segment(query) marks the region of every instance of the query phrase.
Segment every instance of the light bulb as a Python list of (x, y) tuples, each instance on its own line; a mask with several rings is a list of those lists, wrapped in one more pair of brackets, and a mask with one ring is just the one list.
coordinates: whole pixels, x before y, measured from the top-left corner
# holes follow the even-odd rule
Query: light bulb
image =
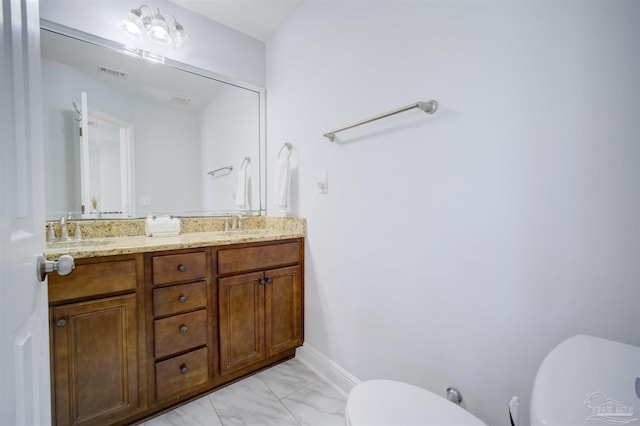
[(141, 16), (142, 14), (140, 9), (131, 9), (126, 18), (121, 21), (121, 27), (125, 29), (128, 33), (138, 37), (142, 36), (142, 21)]
[(160, 44), (166, 45), (172, 43), (170, 32), (165, 20), (158, 10), (151, 23), (147, 35), (154, 41)]

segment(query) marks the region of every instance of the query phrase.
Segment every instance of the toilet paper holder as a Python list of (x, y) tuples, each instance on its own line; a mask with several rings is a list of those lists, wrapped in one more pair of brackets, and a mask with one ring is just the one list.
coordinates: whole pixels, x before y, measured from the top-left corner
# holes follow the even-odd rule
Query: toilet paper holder
[(451, 386), (446, 389), (446, 399), (458, 405), (462, 404), (463, 398), (459, 390), (454, 387)]

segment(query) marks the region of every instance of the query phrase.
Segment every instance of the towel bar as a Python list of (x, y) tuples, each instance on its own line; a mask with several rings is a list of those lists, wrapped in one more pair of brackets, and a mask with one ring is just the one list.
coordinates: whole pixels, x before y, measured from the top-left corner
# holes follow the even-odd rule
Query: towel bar
[(323, 136), (328, 138), (332, 143), (335, 139), (335, 133), (337, 133), (346, 130), (365, 124), (400, 113), (414, 108), (418, 108), (425, 112), (425, 113), (432, 114), (437, 110), (438, 104), (436, 100), (430, 100), (426, 102), (417, 102), (413, 104), (391, 111), (387, 113), (376, 116), (372, 118), (355, 123), (329, 132), (324, 134)]
[(216, 173), (218, 173), (225, 170), (229, 170), (228, 171), (225, 175), (231, 173), (232, 169), (233, 171), (233, 166), (231, 165), (227, 166), (225, 166), (211, 171), (206, 174), (208, 174), (212, 176), (216, 176)]

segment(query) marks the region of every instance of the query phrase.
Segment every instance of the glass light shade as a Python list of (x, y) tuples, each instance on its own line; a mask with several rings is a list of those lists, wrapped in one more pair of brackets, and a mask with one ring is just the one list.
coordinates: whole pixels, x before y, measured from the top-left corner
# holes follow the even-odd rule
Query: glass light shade
[(159, 14), (159, 9), (151, 22), (147, 35), (155, 42), (161, 44), (167, 45), (172, 43), (172, 40), (169, 29), (163, 16)]
[(174, 48), (178, 48), (183, 47), (188, 44), (188, 36), (185, 34), (184, 29), (181, 25), (176, 23), (173, 33), (174, 44)]
[(140, 37), (142, 34), (142, 28), (141, 11), (138, 9), (132, 9), (128, 14), (126, 18), (121, 21), (121, 27), (125, 29), (129, 33), (135, 36)]

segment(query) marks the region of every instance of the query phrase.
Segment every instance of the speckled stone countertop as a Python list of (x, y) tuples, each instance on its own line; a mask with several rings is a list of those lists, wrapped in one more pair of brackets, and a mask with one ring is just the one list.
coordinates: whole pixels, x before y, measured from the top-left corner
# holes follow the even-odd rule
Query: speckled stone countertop
[[(144, 220), (110, 220), (90, 222), (86, 221), (79, 222), (84, 239), (77, 241), (47, 242), (46, 255), (49, 260), (54, 260), (65, 254), (71, 254), (75, 259), (105, 256), (190, 248), (225, 245), (242, 243), (279, 240), (306, 237), (306, 220), (302, 218), (262, 217), (244, 218), (242, 231), (224, 231), (225, 218), (181, 218), (181, 234), (173, 237), (147, 237), (144, 233)], [(70, 234), (75, 228), (75, 224), (69, 223)], [(59, 236), (57, 225), (53, 227)]]

